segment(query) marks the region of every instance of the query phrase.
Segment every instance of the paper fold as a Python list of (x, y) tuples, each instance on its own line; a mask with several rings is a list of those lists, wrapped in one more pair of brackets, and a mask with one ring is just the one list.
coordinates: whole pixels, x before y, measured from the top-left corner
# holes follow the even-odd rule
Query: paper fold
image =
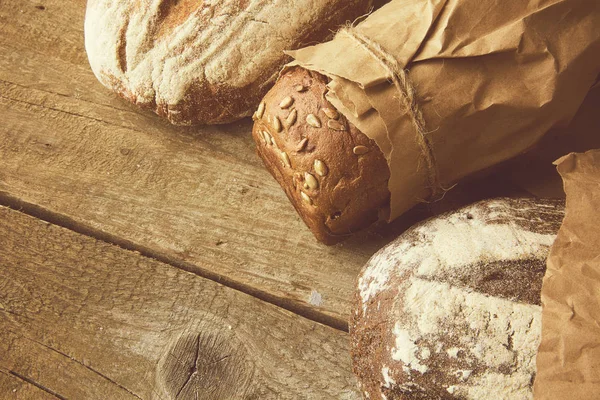
[(544, 400), (600, 399), (600, 213), (600, 149), (581, 154), (572, 153), (556, 161), (557, 168), (563, 179), (566, 196), (566, 214), (556, 240), (550, 252), (542, 288), (542, 338), (537, 357), (537, 370), (534, 392), (535, 399)]
[[(391, 57), (408, 73), (410, 83), (416, 92), (418, 108), (425, 121), (424, 136), (415, 129), (411, 113), (404, 107), (389, 68), (372, 50), (372, 45), (362, 45), (346, 30), (340, 31), (332, 41), (291, 52), (295, 64), (330, 76), (328, 99), (355, 125), (378, 144), (388, 161), (391, 175), (388, 187), (391, 193), (390, 219), (394, 219), (420, 201), (430, 201), (463, 177), (517, 155), (532, 146), (553, 126), (567, 125), (600, 73), (600, 7), (595, 0), (556, 0), (487, 2), (479, 0), (394, 0), (372, 14), (353, 29)], [(430, 148), (434, 159), (433, 165), (423, 152)]]

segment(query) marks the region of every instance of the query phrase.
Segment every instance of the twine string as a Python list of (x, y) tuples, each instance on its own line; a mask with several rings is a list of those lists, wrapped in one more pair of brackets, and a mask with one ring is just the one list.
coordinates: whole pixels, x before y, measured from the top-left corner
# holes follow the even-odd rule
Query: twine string
[(407, 115), (410, 119), (412, 125), (416, 132), (416, 139), (422, 153), (427, 169), (427, 176), (428, 184), (432, 192), (431, 197), (435, 198), (446, 191), (440, 184), (437, 163), (433, 151), (432, 145), (427, 136), (424, 119), (417, 100), (416, 92), (408, 74), (408, 70), (404, 69), (393, 56), (386, 51), (377, 43), (351, 27), (347, 27), (340, 31), (354, 40), (385, 68), (391, 78), (391, 80), (399, 94), (398, 99)]

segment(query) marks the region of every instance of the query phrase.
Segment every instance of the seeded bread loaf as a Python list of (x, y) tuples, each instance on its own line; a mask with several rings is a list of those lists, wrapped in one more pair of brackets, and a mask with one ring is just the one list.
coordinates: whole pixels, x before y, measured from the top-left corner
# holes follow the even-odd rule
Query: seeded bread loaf
[(511, 400), (532, 399), (532, 386), (535, 375), (535, 358), (541, 335), (541, 288), (547, 256), (564, 215), (564, 204), (558, 201), (544, 201), (499, 199), (482, 202), (430, 220), (412, 228), (372, 257), (359, 276), (358, 289), (350, 326), (353, 367), (366, 397), (370, 399), (480, 399)]
[(248, 116), (275, 80), (281, 67), (286, 61), (283, 51), (325, 39), (338, 26), (367, 12), (373, 0), (295, 0), (286, 2), (272, 0), (224, 1), (168, 0), (88, 0), (85, 22), (85, 45), (91, 67), (100, 82), (128, 100), (141, 106), (148, 107), (175, 124), (222, 123)]
[(257, 151), (267, 168), (279, 183), (298, 212), (318, 240), (327, 244), (337, 243), (356, 231), (366, 228), (379, 219), (380, 212), (387, 209), (389, 202), (389, 193), (387, 186), (389, 171), (386, 160), (376, 143), (358, 130), (325, 99), (327, 78), (320, 74), (298, 67), (287, 70), (264, 98), (254, 115), (253, 137), (257, 145)]

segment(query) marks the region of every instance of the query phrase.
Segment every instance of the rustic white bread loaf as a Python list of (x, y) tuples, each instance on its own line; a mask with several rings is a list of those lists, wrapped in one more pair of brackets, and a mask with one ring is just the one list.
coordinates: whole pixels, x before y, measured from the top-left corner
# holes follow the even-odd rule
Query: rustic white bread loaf
[(248, 116), (275, 80), (280, 68), (286, 61), (283, 51), (325, 39), (338, 26), (367, 12), (373, 0), (294, 0), (290, 1), (262, 0), (235, 1), (231, 0), (88, 0), (85, 22), (85, 45), (91, 67), (100, 82), (132, 102), (152, 109), (175, 124), (222, 123)]
[(545, 201), (500, 199), (484, 201), (428, 221), (411, 229), (373, 256), (359, 276), (358, 291), (351, 323), (353, 365), (366, 397), (370, 399), (505, 399), (516, 400), (532, 398), (532, 386), (535, 374), (535, 358), (541, 334), (541, 287), (546, 258), (563, 218), (563, 203), (556, 201)]

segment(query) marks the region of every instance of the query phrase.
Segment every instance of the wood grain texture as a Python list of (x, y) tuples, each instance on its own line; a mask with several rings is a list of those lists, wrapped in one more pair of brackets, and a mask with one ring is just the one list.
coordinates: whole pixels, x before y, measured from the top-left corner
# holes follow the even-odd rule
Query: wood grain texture
[(186, 263), (200, 272), (206, 271), (289, 302), (313, 307), (308, 302), (313, 291), (320, 293), (323, 301), (317, 312), (331, 315), (343, 324), (348, 312), (348, 301), (354, 276), (378, 246), (328, 248), (317, 244), (255, 154), (250, 121), (222, 127), (175, 128), (153, 116), (137, 110), (112, 95), (97, 82), (88, 65), (83, 46), (83, 2), (45, 1), (45, 11), (34, 8), (37, 3), (6, 0), (0, 7), (0, 119), (0, 190), (100, 231), (107, 232)]
[[(318, 244), (304, 225), (276, 182), (265, 169), (256, 155), (251, 135), (251, 120), (220, 127), (176, 128), (119, 100), (97, 82), (88, 65), (83, 43), (84, 1), (44, 0), (42, 9), (37, 1), (5, 0), (0, 3), (0, 186), (0, 203), (34, 208), (52, 221), (141, 252), (228, 285), (317, 320), (342, 329), (346, 326), (356, 275), (371, 255), (412, 223), (431, 214), (428, 206), (422, 207), (390, 226), (361, 235), (341, 245), (330, 247)], [(467, 195), (469, 201), (485, 197), (484, 190), (478, 187), (477, 196)], [(447, 210), (453, 202), (434, 204), (433, 209)], [(494, 182), (494, 194), (509, 195), (507, 191), (496, 191), (499, 186)], [(463, 195), (456, 190), (447, 197)]]
[(55, 395), (57, 394), (50, 393), (44, 388), (40, 388), (14, 372), (4, 370), (0, 368), (0, 393), (8, 399), (25, 400), (33, 399), (46, 400), (52, 400), (61, 399)]
[(354, 378), (351, 372), (347, 334), (311, 321), (216, 283), (117, 247), (0, 206), (0, 398), (117, 399), (319, 399), (323, 398), (358, 399)]

